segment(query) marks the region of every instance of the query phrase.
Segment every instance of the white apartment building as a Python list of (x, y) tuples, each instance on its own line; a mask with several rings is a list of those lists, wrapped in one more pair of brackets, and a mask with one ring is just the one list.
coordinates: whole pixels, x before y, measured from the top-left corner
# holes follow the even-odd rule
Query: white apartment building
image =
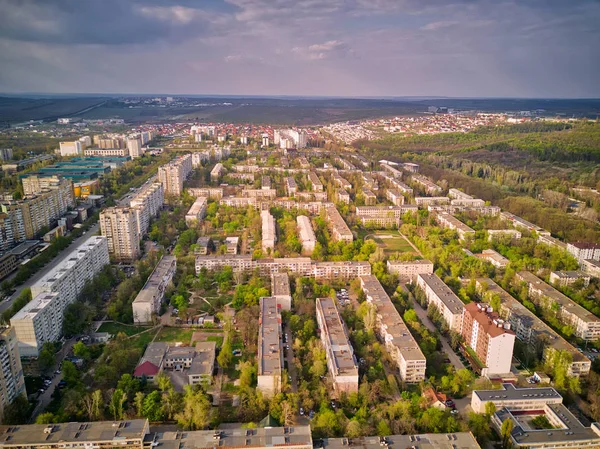
[(584, 281), (583, 282), (583, 286), (586, 287), (589, 285), (591, 279), (590, 275), (584, 272), (580, 271), (552, 271), (549, 278), (550, 284), (557, 284), (562, 287), (570, 286), (580, 280)]
[(351, 199), (349, 194), (345, 189), (341, 188), (337, 190), (337, 201), (341, 203), (350, 204)]
[(489, 278), (480, 278), (476, 280), (478, 291), (483, 294), (486, 301), (491, 301), (495, 295), (501, 300), (500, 312), (501, 317), (510, 323), (511, 328), (516, 334), (516, 338), (529, 345), (535, 345), (537, 341), (543, 340), (546, 345), (544, 352), (544, 359), (554, 351), (567, 351), (573, 360), (568, 367), (568, 376), (586, 376), (591, 368), (591, 360), (576, 349), (547, 325), (519, 301), (513, 297)]
[(436, 218), (441, 227), (456, 230), (461, 240), (463, 240), (469, 236), (474, 236), (475, 231), (452, 215), (448, 213), (444, 212), (438, 213)]
[(269, 398), (275, 395), (281, 391), (281, 385), (283, 366), (282, 334), (280, 309), (277, 304), (277, 299), (272, 297), (262, 297), (260, 301), (259, 334), (258, 341), (258, 377), (257, 390), (262, 392), (265, 397)]
[(460, 333), (462, 326), (462, 320), (464, 309), (464, 304), (440, 278), (434, 274), (417, 274), (417, 285), (423, 292), (427, 300), (428, 304), (433, 304), (439, 311), (442, 315), (449, 329)]
[(587, 272), (591, 277), (600, 278), (600, 261), (593, 260), (589, 259), (583, 261), (582, 266), (582, 268), (586, 274)]
[(255, 268), (251, 255), (207, 255), (205, 256), (197, 256), (195, 264), (196, 274), (199, 274), (203, 268), (204, 269), (211, 271), (223, 269), (224, 267), (229, 266), (233, 269), (233, 272), (250, 272)]
[(288, 196), (292, 196), (297, 192), (298, 188), (297, 184), (294, 178), (292, 177), (286, 177), (285, 180), (286, 191), (288, 195)]
[(510, 328), (510, 323), (501, 319), (499, 315), (493, 312), (492, 308), (484, 303), (470, 303), (465, 306), (462, 327), (462, 335), (465, 342), (474, 352), (484, 367), (480, 366), (475, 368), (483, 375), (489, 378), (499, 375), (510, 373), (515, 337), (515, 333)]
[(132, 159), (137, 158), (142, 156), (144, 152), (143, 150), (141, 138), (139, 137), (131, 137), (126, 140), (127, 150), (129, 155)]
[(389, 274), (397, 274), (401, 282), (405, 282), (407, 281), (414, 282), (418, 274), (432, 274), (434, 270), (434, 266), (432, 262), (423, 258), (422, 260), (405, 261), (393, 260), (387, 260), (387, 269)]
[[(279, 145), (281, 149), (302, 148), (306, 148), (308, 140), (308, 135), (305, 130), (283, 129), (278, 130), (274, 130), (274, 144)], [(264, 146), (268, 146), (268, 144)]]
[(487, 230), (488, 236), (488, 241), (491, 242), (496, 239), (507, 236), (513, 239), (518, 239), (522, 238), (522, 233), (516, 230), (512, 229), (508, 229), (506, 230)]
[(322, 279), (330, 279), (352, 280), (359, 276), (367, 275), (371, 275), (371, 266), (369, 262), (365, 261), (351, 261), (329, 262), (317, 262), (312, 262), (312, 274), (317, 280)]
[(448, 197), (452, 199), (473, 199), (473, 196), (467, 194), (455, 188), (450, 188), (448, 192)]
[(158, 175), (159, 180), (163, 185), (165, 195), (180, 196), (183, 191), (183, 184), (192, 171), (192, 159), (190, 154), (180, 156), (167, 164), (160, 167), (159, 166)]
[(94, 277), (109, 261), (107, 238), (100, 236), (93, 236), (70, 253), (68, 257), (56, 266), (31, 287), (32, 300), (11, 318), (11, 324), (15, 329), (19, 343), (19, 350), (22, 357), (36, 357), (43, 344), (47, 341), (53, 342), (58, 340), (62, 334), (64, 312), (67, 306), (75, 301), (86, 283)]
[(471, 407), (475, 413), (483, 414), (486, 413), (486, 403), (493, 403), (497, 411), (506, 407), (514, 411), (528, 411), (543, 410), (546, 404), (561, 404), (563, 399), (561, 395), (553, 388), (549, 387), (516, 388), (513, 384), (503, 384), (503, 389), (485, 390), (477, 390), (473, 391), (471, 403)]
[(302, 244), (302, 249), (303, 253), (311, 255), (314, 250), (317, 240), (311, 224), (310, 218), (306, 216), (300, 215), (297, 218), (297, 223), (298, 235), (300, 240)]
[(413, 205), (404, 205), (400, 206), (362, 206), (356, 207), (356, 216), (362, 221), (363, 225), (370, 225), (380, 227), (398, 227), (401, 223), (402, 216), (407, 212), (412, 212), (417, 210), (417, 206)]
[(273, 297), (277, 300), (277, 304), (281, 307), (282, 310), (291, 310), (291, 305), (292, 299), (290, 286), (289, 277), (288, 273), (284, 272), (285, 273), (275, 273), (271, 274), (271, 297)]
[(573, 327), (575, 335), (585, 340), (594, 341), (600, 339), (600, 319), (590, 312), (530, 272), (524, 271), (516, 273), (516, 279), (527, 284), (529, 297), (535, 302), (545, 308), (558, 307), (558, 318), (565, 324)]
[(332, 233), (332, 237), (334, 241), (343, 241), (346, 243), (350, 243), (353, 241), (354, 237), (351, 231), (337, 209), (334, 205), (329, 205), (325, 207), (326, 217), (331, 229)]
[(59, 147), (60, 155), (63, 157), (75, 156), (82, 155), (84, 147), (81, 141), (72, 141), (68, 142), (64, 141), (59, 143)]
[(314, 192), (321, 192), (325, 189), (317, 174), (312, 171), (308, 173), (308, 180), (311, 186), (311, 190)]
[(205, 187), (203, 188), (188, 188), (187, 191), (189, 194), (195, 197), (206, 197), (211, 199), (220, 200), (223, 196), (223, 188), (219, 187)]
[(268, 210), (261, 211), (262, 229), (262, 241), (261, 245), (262, 251), (266, 254), (270, 254), (274, 249), (275, 244), (277, 240), (276, 235), (275, 219)]
[(328, 370), (333, 382), (334, 390), (338, 396), (342, 393), (358, 393), (359, 375), (358, 366), (345, 324), (342, 319), (332, 298), (316, 298), (316, 317), (322, 343), (326, 353), (327, 363)]
[(134, 324), (143, 324), (152, 323), (154, 316), (159, 313), (161, 304), (164, 298), (165, 291), (171, 283), (176, 271), (176, 256), (163, 256), (154, 269), (143, 288), (138, 294), (132, 304)]
[(111, 157), (128, 157), (130, 156), (128, 148), (104, 148), (93, 147), (84, 149), (84, 155), (87, 157), (102, 157), (106, 158)]
[(158, 182), (148, 182), (138, 189), (130, 202), (130, 207), (133, 209), (137, 219), (138, 231), (140, 238), (149, 230), (150, 220), (158, 215), (164, 203), (164, 189), (162, 184)]
[(367, 301), (376, 308), (376, 331), (380, 340), (384, 342), (386, 348), (398, 367), (401, 379), (408, 383), (416, 383), (425, 380), (426, 359), (414, 338), (387, 294), (376, 277), (371, 275), (360, 276), (361, 286), (366, 296)]
[(211, 181), (216, 182), (226, 173), (226, 170), (222, 163), (217, 163), (213, 168), (210, 173), (210, 177)]
[(432, 195), (436, 195), (442, 193), (443, 189), (428, 178), (424, 176), (420, 175), (415, 175), (413, 174), (411, 178), (413, 182), (414, 182), (424, 189), (426, 193)]
[(600, 261), (600, 245), (596, 243), (590, 242), (575, 242), (567, 244), (567, 251), (573, 255), (577, 259), (580, 264), (582, 264), (584, 260), (595, 260)]
[(351, 190), (352, 188), (352, 184), (344, 178), (339, 175), (340, 174), (334, 173), (333, 172), (332, 177), (332, 178), (335, 184), (341, 189), (347, 190)]
[(491, 263), (494, 267), (503, 269), (507, 267), (510, 261), (499, 253), (492, 249), (486, 249), (476, 256)]
[(99, 217), (101, 233), (107, 239), (109, 253), (113, 259), (120, 262), (131, 263), (138, 259), (141, 254), (140, 245), (140, 237), (138, 223), (138, 213), (131, 208), (118, 206), (105, 209), (101, 212)]
[(550, 235), (542, 234), (544, 235), (538, 235), (537, 240), (540, 243), (546, 244), (546, 245), (557, 248), (562, 250), (567, 251), (567, 244), (558, 239), (555, 238)]
[(16, 397), (26, 394), (24, 377), (20, 357), (19, 349), (15, 329), (12, 327), (3, 327), (0, 331), (0, 415), (2, 415), (2, 410), (7, 406), (13, 402)]
[(434, 197), (415, 197), (415, 202), (418, 206), (423, 207), (439, 205), (446, 205), (450, 204), (450, 200), (448, 197), (440, 196)]
[(210, 151), (206, 150), (207, 151), (196, 152), (192, 153), (192, 166), (193, 168), (197, 168), (201, 167), (203, 163), (208, 162), (210, 159)]
[(386, 197), (393, 205), (398, 206), (402, 206), (404, 203), (405, 199), (401, 192), (399, 190), (395, 189), (387, 189), (386, 192)]
[(186, 225), (190, 227), (202, 220), (206, 216), (207, 202), (207, 197), (198, 197), (193, 204), (187, 213), (185, 217)]
[(365, 205), (370, 206), (374, 206), (377, 202), (377, 196), (370, 190), (366, 188), (363, 188), (361, 192), (364, 199)]

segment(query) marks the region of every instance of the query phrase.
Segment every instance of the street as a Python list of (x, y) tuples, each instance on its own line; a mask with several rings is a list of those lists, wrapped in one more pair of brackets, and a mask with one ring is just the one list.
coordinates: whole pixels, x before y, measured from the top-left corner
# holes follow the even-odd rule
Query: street
[[(465, 367), (459, 358), (450, 346), (445, 336), (440, 335), (440, 339), (444, 352), (447, 354), (448, 358), (456, 370), (464, 369)], [(429, 318), (426, 311), (421, 306), (417, 301), (413, 301), (413, 306), (416, 313), (419, 318), (425, 327), (432, 332), (437, 331), (433, 323)]]
[[(44, 393), (40, 395), (37, 399), (38, 402), (31, 416), (31, 422), (35, 422), (37, 415), (46, 408), (51, 401), (51, 396), (58, 384), (63, 378), (62, 371), (60, 374), (56, 375), (52, 379), (51, 384), (47, 387), (45, 389)], [(53, 367), (52, 372), (53, 374), (57, 369), (60, 364), (71, 350), (76, 342), (74, 337), (65, 342), (61, 350), (56, 353), (56, 366)]]
[(15, 292), (7, 299), (0, 304), (0, 314), (11, 306), (13, 302), (20, 294), (24, 289), (32, 286), (58, 264), (64, 260), (65, 260), (72, 250), (94, 235), (99, 231), (99, 224), (97, 223), (92, 226), (89, 229), (85, 234), (74, 240), (69, 247), (64, 250), (54, 259), (39, 271), (36, 273), (23, 284), (17, 287)]
[(297, 393), (298, 384), (297, 371), (294, 363), (293, 362), (294, 358), (292, 346), (292, 335), (290, 330), (287, 325), (284, 332), (286, 336), (287, 343), (283, 343), (285, 349), (286, 345), (287, 347), (284, 351), (284, 356), (287, 361), (288, 373), (291, 378), (290, 386), (293, 393)]

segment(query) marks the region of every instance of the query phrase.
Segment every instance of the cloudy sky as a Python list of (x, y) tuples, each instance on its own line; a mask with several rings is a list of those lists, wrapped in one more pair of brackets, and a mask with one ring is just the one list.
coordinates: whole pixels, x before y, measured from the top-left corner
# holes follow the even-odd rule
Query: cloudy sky
[(600, 97), (600, 0), (121, 0), (0, 0), (0, 92), (229, 94), (254, 95), (402, 96)]

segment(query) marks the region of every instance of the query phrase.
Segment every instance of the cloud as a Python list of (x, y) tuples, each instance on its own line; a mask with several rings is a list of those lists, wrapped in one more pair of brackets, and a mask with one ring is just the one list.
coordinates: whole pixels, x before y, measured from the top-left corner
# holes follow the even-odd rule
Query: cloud
[[(451, 0), (181, 0), (0, 0), (0, 91), (155, 92), (324, 95), (566, 96), (600, 96), (600, 85), (594, 77), (600, 68), (596, 45), (600, 40), (600, 2), (594, 0), (567, 2), (560, 0)], [(252, 65), (252, 70), (232, 70), (232, 66)]]

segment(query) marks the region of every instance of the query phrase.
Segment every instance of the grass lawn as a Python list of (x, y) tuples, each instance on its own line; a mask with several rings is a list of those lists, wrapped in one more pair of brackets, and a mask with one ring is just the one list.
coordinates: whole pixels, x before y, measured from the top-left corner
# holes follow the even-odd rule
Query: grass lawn
[(133, 336), (129, 341), (131, 342), (131, 345), (144, 350), (147, 345), (152, 341), (157, 331), (153, 330)]
[(224, 339), (224, 337), (220, 336), (210, 336), (206, 338), (206, 341), (213, 341), (215, 342), (217, 347), (219, 348), (222, 347)]
[(159, 333), (155, 341), (160, 342), (180, 342), (185, 345), (190, 345), (192, 335), (196, 329), (183, 328), (171, 327), (164, 327)]
[(138, 326), (122, 324), (114, 322), (104, 322), (97, 331), (100, 332), (106, 332), (112, 335), (116, 335), (119, 333), (123, 333), (129, 336), (135, 335), (150, 328), (147, 326)]
[(383, 230), (373, 233), (375, 242), (384, 249), (384, 252), (389, 254), (399, 252), (414, 252), (414, 251), (410, 244), (400, 235), (398, 231), (394, 230)]

